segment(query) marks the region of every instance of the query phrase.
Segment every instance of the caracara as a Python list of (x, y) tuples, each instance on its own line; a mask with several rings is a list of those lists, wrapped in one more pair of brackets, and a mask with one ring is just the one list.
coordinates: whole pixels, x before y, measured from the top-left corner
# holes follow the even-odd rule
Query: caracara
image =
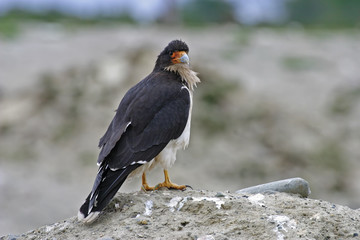
[[(164, 187), (174, 189), (185, 189), (187, 185), (177, 185), (171, 182), (168, 175), (168, 170), (174, 163), (176, 159), (176, 153), (178, 149), (187, 147), (189, 142), (192, 105), (192, 92), (194, 88), (200, 81), (195, 72), (190, 69), (188, 53), (189, 49), (186, 43), (180, 40), (174, 40), (161, 52), (156, 61), (153, 71), (145, 78), (130, 89), (125, 95), (119, 105), (115, 115), (106, 132), (99, 142), (100, 151), (97, 162), (99, 166), (98, 172), (92, 190), (79, 210), (78, 219), (87, 223), (93, 222), (113, 197), (127, 178), (142, 173), (142, 189), (146, 191), (158, 189)], [(145, 172), (159, 163), (164, 170), (165, 181), (151, 188), (147, 185)]]

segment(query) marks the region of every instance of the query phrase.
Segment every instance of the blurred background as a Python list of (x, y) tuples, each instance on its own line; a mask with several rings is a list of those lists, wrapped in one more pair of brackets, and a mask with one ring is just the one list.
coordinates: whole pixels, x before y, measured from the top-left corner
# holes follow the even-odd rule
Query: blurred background
[[(158, 54), (172, 39), (182, 39), (189, 44), (191, 64), (202, 80), (195, 92), (191, 141), (188, 150), (178, 152), (178, 160), (170, 172), (173, 181), (180, 184), (189, 184), (195, 189), (207, 189), (217, 191), (233, 191), (249, 186), (292, 177), (302, 177), (309, 181), (312, 191), (312, 198), (322, 199), (354, 208), (360, 207), (360, 33), (360, 1), (354, 0), (238, 0), (150, 0), (86, 0), (81, 1), (63, 0), (0, 0), (0, 235), (21, 233), (45, 224), (50, 224), (75, 215), (91, 188), (97, 171), (98, 140), (106, 130), (123, 95), (129, 88), (151, 72)], [(120, 191), (127, 192), (140, 190), (140, 178), (123, 185)], [(148, 177), (152, 186), (164, 180), (161, 169), (156, 169)]]

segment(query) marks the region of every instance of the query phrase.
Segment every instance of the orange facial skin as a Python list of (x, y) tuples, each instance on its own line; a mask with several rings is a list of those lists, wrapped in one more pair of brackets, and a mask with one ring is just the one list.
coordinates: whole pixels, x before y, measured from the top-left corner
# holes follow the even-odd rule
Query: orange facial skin
[(179, 59), (183, 56), (188, 54), (184, 51), (175, 51), (171, 56), (171, 60), (173, 64), (181, 63), (183, 62)]

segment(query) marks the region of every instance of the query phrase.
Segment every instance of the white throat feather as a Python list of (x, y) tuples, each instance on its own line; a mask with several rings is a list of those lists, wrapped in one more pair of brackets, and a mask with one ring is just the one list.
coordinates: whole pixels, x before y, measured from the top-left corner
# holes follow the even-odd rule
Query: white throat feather
[(165, 67), (165, 70), (172, 72), (178, 73), (180, 75), (181, 79), (187, 83), (189, 88), (193, 91), (195, 89), (193, 88), (197, 86), (197, 83), (200, 83), (200, 79), (197, 77), (197, 73), (191, 70), (188, 64), (176, 64)]

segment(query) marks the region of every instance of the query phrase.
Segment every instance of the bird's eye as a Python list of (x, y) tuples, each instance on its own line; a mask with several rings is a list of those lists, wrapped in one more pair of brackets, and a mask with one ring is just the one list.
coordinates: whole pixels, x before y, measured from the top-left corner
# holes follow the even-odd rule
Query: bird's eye
[(170, 51), (169, 54), (171, 57), (173, 55), (173, 51)]

